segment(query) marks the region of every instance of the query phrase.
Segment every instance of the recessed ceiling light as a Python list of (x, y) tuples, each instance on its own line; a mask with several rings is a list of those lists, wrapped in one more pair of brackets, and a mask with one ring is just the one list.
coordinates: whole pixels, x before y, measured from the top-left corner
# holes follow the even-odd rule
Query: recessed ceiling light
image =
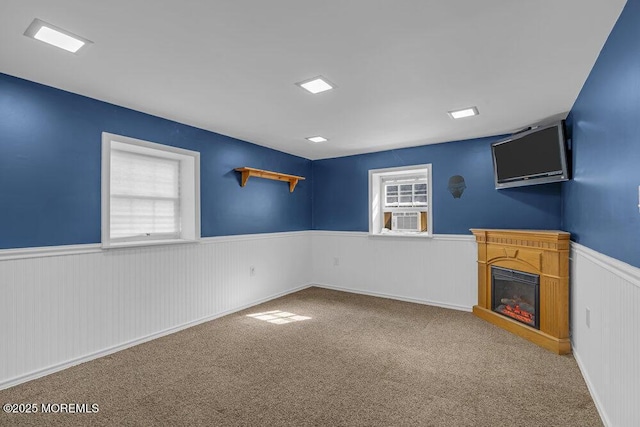
[(25, 32), (24, 35), (44, 42), (73, 53), (75, 53), (86, 44), (91, 44), (92, 42), (82, 37), (76, 35), (58, 27), (35, 18)]
[(457, 119), (473, 116), (478, 115), (479, 113), (477, 107), (473, 106), (475, 107), (471, 107), (460, 110), (450, 111), (448, 113), (452, 118)]
[(311, 137), (305, 138), (308, 140), (315, 143), (324, 142), (328, 141), (327, 139), (321, 136), (313, 136), (315, 137)]
[(322, 76), (318, 76), (313, 78), (309, 80), (306, 80), (302, 82), (296, 83), (299, 86), (313, 94), (315, 94), (329, 90), (335, 87), (330, 83)]

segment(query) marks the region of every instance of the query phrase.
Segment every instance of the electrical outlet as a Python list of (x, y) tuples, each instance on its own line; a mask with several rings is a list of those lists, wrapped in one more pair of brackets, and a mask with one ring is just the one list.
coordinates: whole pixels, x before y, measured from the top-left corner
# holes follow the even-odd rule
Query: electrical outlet
[(590, 309), (588, 308), (586, 308), (586, 325), (589, 329), (590, 327)]
[(256, 272), (255, 268), (254, 266), (250, 266), (249, 270), (250, 274), (251, 277), (255, 276)]
[(333, 261), (333, 265), (335, 266), (339, 266), (339, 259), (338, 257), (334, 257)]

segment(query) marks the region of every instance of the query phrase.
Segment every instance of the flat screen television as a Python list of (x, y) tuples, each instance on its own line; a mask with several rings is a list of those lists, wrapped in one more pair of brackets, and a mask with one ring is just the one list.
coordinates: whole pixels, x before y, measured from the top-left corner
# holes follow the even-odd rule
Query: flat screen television
[(569, 173), (567, 159), (567, 152), (564, 127), (564, 121), (538, 127), (519, 133), (515, 134), (508, 138), (492, 144), (495, 183), (496, 189), (541, 184), (569, 180)]

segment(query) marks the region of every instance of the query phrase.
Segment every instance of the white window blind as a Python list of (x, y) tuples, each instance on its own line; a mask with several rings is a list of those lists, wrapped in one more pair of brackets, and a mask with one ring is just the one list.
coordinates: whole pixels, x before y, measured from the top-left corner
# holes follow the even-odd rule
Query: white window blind
[(110, 235), (111, 239), (138, 237), (144, 239), (163, 238), (177, 238), (180, 233), (180, 164), (178, 160), (145, 155), (119, 150), (111, 150)]
[(102, 247), (110, 248), (194, 242), (200, 240), (200, 152), (185, 149), (103, 132), (102, 137)]

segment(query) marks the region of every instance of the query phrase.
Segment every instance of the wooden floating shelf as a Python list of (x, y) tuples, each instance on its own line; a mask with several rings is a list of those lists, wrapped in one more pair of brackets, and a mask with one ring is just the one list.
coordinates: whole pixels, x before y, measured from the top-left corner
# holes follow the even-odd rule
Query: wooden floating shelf
[(293, 192), (297, 184), (301, 180), (305, 180), (305, 177), (286, 174), (270, 171), (247, 167), (241, 167), (234, 170), (242, 173), (241, 182), (241, 186), (244, 187), (251, 176), (268, 179), (289, 182), (290, 192)]

